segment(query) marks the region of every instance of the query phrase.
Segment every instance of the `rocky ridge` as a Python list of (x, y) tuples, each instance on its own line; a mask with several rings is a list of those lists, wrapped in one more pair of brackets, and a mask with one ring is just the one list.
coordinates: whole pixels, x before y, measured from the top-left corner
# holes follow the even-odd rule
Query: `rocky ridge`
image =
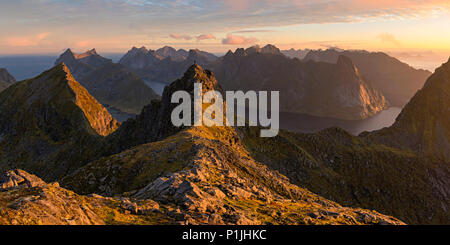
[(16, 82), (15, 78), (10, 74), (9, 73), (5, 68), (0, 68), (0, 92), (2, 91), (15, 82)]
[(100, 153), (102, 138), (116, 130), (119, 126), (118, 122), (112, 118), (106, 109), (100, 104), (74, 79), (69, 70), (64, 64), (60, 64), (38, 76), (31, 79), (16, 83), (0, 93), (0, 169), (18, 167), (30, 171), (48, 179), (54, 179), (72, 169), (76, 169), (80, 164)]
[(134, 114), (138, 114), (144, 106), (148, 104), (154, 99), (160, 99), (159, 95), (135, 74), (131, 72), (122, 65), (114, 63), (110, 60), (98, 55), (95, 49), (86, 52), (82, 54), (75, 54), (69, 48), (56, 60), (55, 65), (64, 62), (70, 70), (74, 77), (82, 85), (96, 98), (106, 107), (111, 110), (119, 110), (118, 114), (122, 114), (127, 117)]

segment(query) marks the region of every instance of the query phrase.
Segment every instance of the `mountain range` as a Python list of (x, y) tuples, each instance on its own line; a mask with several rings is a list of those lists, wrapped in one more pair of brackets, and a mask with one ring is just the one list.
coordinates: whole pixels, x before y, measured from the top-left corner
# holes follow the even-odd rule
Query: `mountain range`
[(353, 64), (352, 60), (345, 56), (340, 56), (337, 64), (318, 62), (303, 62), (297, 59), (292, 59), (285, 57), (276, 46), (268, 45), (262, 48), (257, 46), (246, 49), (237, 49), (234, 53), (230, 51), (225, 55), (209, 66), (216, 75), (225, 90), (233, 90), (280, 91), (280, 111), (289, 112), (304, 113), (316, 116), (337, 118), (349, 120), (357, 120), (369, 117), (387, 108), (388, 104), (380, 91), (373, 87), (360, 76), (358, 68)]
[[(167, 128), (164, 124), (154, 126), (158, 134), (154, 137), (144, 138), (136, 143), (134, 135), (120, 134), (123, 127), (138, 132), (147, 132), (144, 127), (153, 122), (152, 118), (168, 118), (174, 105), (165, 103), (174, 91), (181, 89), (192, 92), (194, 82), (201, 82), (206, 91), (221, 88), (213, 74), (197, 65), (191, 66), (183, 76), (166, 88), (161, 103), (148, 113), (125, 123), (116, 131), (118, 125), (103, 107), (90, 97), (85, 89), (75, 81), (66, 66), (59, 65), (34, 79), (21, 82), (0, 93), (1, 119), (16, 118), (0, 131), (3, 135), (1, 149), (26, 148), (40, 150), (40, 155), (27, 155), (35, 160), (47, 157), (45, 162), (30, 161), (24, 164), (24, 155), (14, 151), (21, 159), (0, 164), (6, 168), (22, 167), (48, 180), (59, 179), (61, 184), (45, 182), (38, 177), (18, 169), (6, 171), (0, 176), (1, 224), (227, 224), (405, 224), (400, 220), (365, 209), (343, 207), (293, 184), (284, 176), (253, 159), (242, 143), (237, 130), (230, 127)], [(70, 137), (74, 142), (83, 135), (92, 135), (92, 142), (78, 142), (70, 148), (53, 148), (51, 154), (43, 153), (53, 147), (41, 144), (50, 138), (62, 145)], [(78, 169), (68, 168), (66, 163), (80, 152), (93, 161)], [(24, 106), (30, 106), (25, 110), (4, 112), (4, 108), (18, 104), (19, 97)], [(94, 144), (101, 144), (102, 149), (112, 150), (100, 158), (91, 152), (99, 149)], [(103, 114), (103, 120), (89, 121), (90, 113)], [(61, 126), (46, 127), (52, 122), (59, 122)], [(2, 151), (2, 158), (9, 155), (10, 151)], [(55, 154), (72, 158), (54, 158)], [(45, 99), (54, 92), (56, 96)], [(64, 166), (66, 171), (57, 171)], [(16, 121), (24, 123), (17, 126)]]
[[(214, 72), (226, 90), (276, 90), (281, 92), (281, 112), (306, 114), (319, 117), (343, 120), (359, 120), (371, 117), (391, 106), (403, 107), (423, 84), (430, 73), (424, 70), (417, 70), (383, 53), (372, 53), (364, 51), (355, 51), (331, 49), (325, 50), (281, 50), (270, 44), (263, 47), (255, 46), (245, 49), (238, 49), (234, 52), (229, 51), (225, 56), (218, 58), (212, 54), (195, 49), (188, 51), (181, 49), (177, 50), (168, 46), (155, 50), (149, 50), (144, 47), (138, 48), (134, 47), (125, 54), (117, 65), (98, 55), (93, 49), (83, 54), (75, 54), (68, 50), (56, 62), (64, 61), (83, 85), (121, 121), (139, 113), (143, 107), (159, 96), (149, 91), (149, 86), (160, 92), (165, 84), (182, 76), (185, 70), (194, 63), (204, 66)], [(303, 59), (288, 57), (304, 57)]]
[(200, 65), (205, 65), (217, 59), (217, 57), (213, 54), (196, 49), (192, 49), (188, 51), (181, 49), (179, 50), (166, 46), (157, 50), (148, 50), (144, 47), (138, 48), (134, 47), (130, 50), (120, 59), (119, 63), (123, 65), (140, 76), (143, 79), (152, 82), (158, 82), (167, 84), (183, 75), (183, 74), (192, 64), (196, 63)]
[[(263, 47), (255, 46), (245, 49), (238, 49), (234, 52), (229, 51), (225, 56), (218, 58), (211, 54), (197, 50), (179, 50), (166, 46), (157, 50), (149, 50), (144, 47), (131, 49), (119, 62), (147, 82), (156, 82), (165, 84), (181, 76), (190, 65), (196, 63), (214, 71), (224, 88), (228, 90), (279, 90), (282, 96), (281, 111), (288, 112), (303, 113), (315, 116), (335, 118), (345, 120), (360, 120), (370, 117), (391, 106), (403, 107), (415, 93), (424, 83), (430, 72), (423, 70), (417, 70), (398, 60), (383, 53), (372, 53), (364, 51), (354, 51), (333, 49), (323, 50), (281, 50), (270, 44)], [(350, 58), (346, 62), (341, 57)], [(345, 62), (349, 68), (345, 68)]]
[[(236, 50), (208, 64), (214, 71), (206, 70), (197, 64), (190, 64), (182, 76), (166, 86), (161, 99), (152, 100), (142, 108), (141, 113), (120, 124), (71, 72), (83, 79), (97, 73), (100, 81), (108, 81), (100, 78), (114, 72), (104, 67), (115, 66), (120, 73), (134, 74), (124, 65), (111, 63), (92, 51), (79, 55), (66, 51), (56, 66), (34, 78), (15, 83), (0, 93), (0, 224), (354, 224), (448, 224), (450, 220), (448, 213), (450, 200), (450, 60), (435, 71), (406, 105), (391, 127), (354, 136), (339, 128), (329, 128), (318, 133), (304, 134), (281, 130), (275, 138), (260, 138), (260, 127), (174, 127), (169, 120), (176, 105), (170, 102), (173, 93), (181, 89), (193, 94), (194, 83), (202, 83), (205, 92), (212, 90), (221, 92), (233, 86), (246, 90), (253, 86), (269, 91), (275, 82), (281, 93), (296, 83), (291, 100), (320, 91), (323, 96), (309, 102), (322, 110), (328, 109), (319, 100), (327, 101), (339, 115), (366, 116), (388, 105), (384, 95), (360, 74), (359, 68), (347, 55), (340, 55), (336, 63), (309, 61), (287, 58), (275, 45)], [(252, 82), (254, 77), (263, 79), (261, 83)]]
[(292, 48), (288, 50), (282, 50), (281, 52), (286, 56), (290, 58), (297, 58), (301, 60), (305, 58), (307, 54), (312, 50), (310, 49), (294, 49)]

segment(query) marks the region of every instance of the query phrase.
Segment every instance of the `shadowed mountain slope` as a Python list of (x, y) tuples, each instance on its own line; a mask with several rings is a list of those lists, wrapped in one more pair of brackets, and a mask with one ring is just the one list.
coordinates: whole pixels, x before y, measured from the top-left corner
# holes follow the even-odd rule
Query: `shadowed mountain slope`
[(304, 59), (306, 61), (310, 60), (326, 62), (335, 64), (338, 60), (339, 56), (344, 55), (350, 58), (358, 68), (362, 76), (366, 81), (370, 82), (373, 86), (381, 91), (390, 103), (392, 106), (403, 107), (422, 86), (426, 80), (431, 74), (429, 71), (414, 68), (384, 53), (380, 52), (354, 51), (340, 51), (333, 49), (329, 49), (327, 50), (313, 50), (308, 53)]
[(450, 60), (435, 71), (429, 78), (422, 89), (418, 91), (411, 100), (404, 108), (392, 127), (387, 128), (371, 134), (364, 134), (370, 138), (398, 148), (409, 149), (419, 153), (420, 155), (437, 157), (444, 160), (450, 161), (450, 64)]
[(287, 58), (274, 46), (269, 45), (263, 48), (253, 47), (246, 49), (237, 49), (234, 53), (230, 51), (222, 58), (210, 65), (225, 90), (280, 91), (280, 111), (287, 112), (304, 113), (316, 116), (337, 118), (348, 120), (355, 120), (367, 118), (387, 108), (387, 104), (383, 95), (361, 77), (358, 70), (351, 60), (344, 56), (339, 57), (338, 64), (319, 62), (301, 62), (300, 60)]
[(255, 159), (287, 176), (295, 184), (306, 187), (312, 191), (345, 205), (374, 209), (395, 216), (411, 224), (446, 224), (450, 222), (448, 214), (450, 199), (450, 178), (449, 137), (450, 99), (449, 95), (450, 81), (450, 67), (448, 63), (437, 69), (424, 86), (405, 107), (393, 126), (374, 132), (367, 132), (355, 137), (340, 129), (328, 129), (316, 134), (299, 134), (282, 131), (277, 137), (269, 139), (259, 138), (258, 132), (253, 129), (241, 129), (246, 148)]

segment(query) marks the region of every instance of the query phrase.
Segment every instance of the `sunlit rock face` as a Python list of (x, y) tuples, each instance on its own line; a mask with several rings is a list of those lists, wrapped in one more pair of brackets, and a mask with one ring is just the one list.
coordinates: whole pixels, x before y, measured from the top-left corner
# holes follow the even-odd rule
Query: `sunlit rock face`
[(112, 61), (101, 56), (93, 49), (81, 54), (73, 53), (69, 48), (55, 61), (55, 66), (63, 62), (69, 69), (74, 78), (84, 87), (103, 105), (111, 111), (117, 111), (123, 117), (128, 117), (139, 113), (145, 105), (149, 104), (154, 99), (160, 99), (159, 95), (134, 73), (129, 71), (124, 65), (113, 63)]
[(99, 102), (83, 87), (74, 79), (69, 70), (64, 64), (60, 64), (34, 78), (17, 83), (0, 93), (0, 168), (5, 168), (13, 166), (29, 170), (34, 170), (46, 179), (52, 179), (57, 177), (61, 174), (76, 168), (101, 152), (101, 141), (103, 137), (113, 132), (118, 128), (119, 124)]

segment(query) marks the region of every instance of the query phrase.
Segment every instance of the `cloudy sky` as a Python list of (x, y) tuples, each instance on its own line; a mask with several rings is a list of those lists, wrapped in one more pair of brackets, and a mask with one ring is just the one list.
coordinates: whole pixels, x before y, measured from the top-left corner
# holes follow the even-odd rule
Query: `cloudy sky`
[(230, 49), (258, 44), (262, 45), (272, 43), (283, 49), (292, 48), (317, 48), (336, 47), (354, 49), (380, 50), (406, 56), (420, 56), (424, 54), (450, 53), (450, 1), (446, 0), (261, 0), (13, 0), (0, 0), (0, 55), (11, 54), (27, 54), (58, 53), (68, 47), (81, 51), (94, 47), (101, 52), (124, 52), (133, 46), (145, 46), (151, 48), (169, 45), (179, 48), (198, 48), (213, 52), (225, 52)]

